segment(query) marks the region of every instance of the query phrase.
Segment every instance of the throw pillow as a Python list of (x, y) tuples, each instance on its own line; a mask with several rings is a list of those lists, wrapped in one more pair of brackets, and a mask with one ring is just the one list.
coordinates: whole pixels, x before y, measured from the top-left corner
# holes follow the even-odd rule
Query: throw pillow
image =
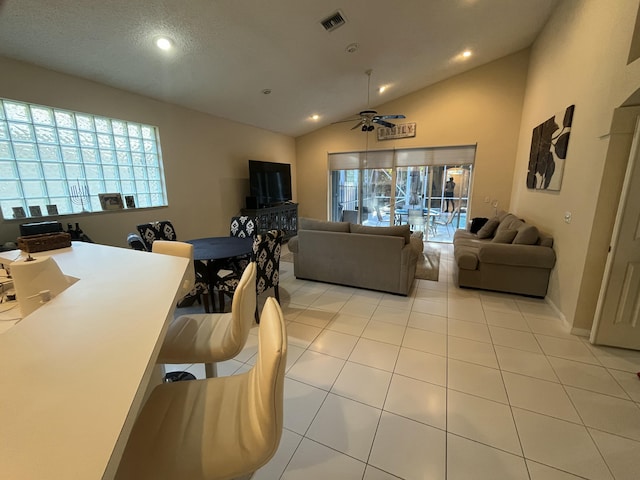
[(513, 242), (514, 238), (516, 237), (517, 231), (515, 230), (503, 230), (496, 233), (495, 237), (492, 240), (492, 242), (509, 244)]
[(486, 222), (480, 229), (477, 233), (478, 238), (483, 239), (492, 237), (496, 230), (499, 224), (498, 220), (494, 218)]
[(301, 217), (298, 221), (298, 225), (299, 229), (304, 230), (315, 230), (337, 232), (349, 233), (349, 222), (333, 222), (320, 220)]
[(537, 243), (539, 235), (538, 229), (534, 226), (525, 224), (519, 228), (513, 242), (515, 244), (533, 245)]
[(481, 217), (477, 217), (472, 219), (470, 229), (470, 233), (476, 233), (487, 223), (489, 219), (487, 218)]
[(358, 224), (350, 224), (350, 229), (351, 233), (355, 233), (376, 235), (399, 236), (405, 238), (405, 244), (410, 243), (410, 238), (411, 234), (410, 227), (408, 224), (397, 226), (387, 227), (365, 226)]

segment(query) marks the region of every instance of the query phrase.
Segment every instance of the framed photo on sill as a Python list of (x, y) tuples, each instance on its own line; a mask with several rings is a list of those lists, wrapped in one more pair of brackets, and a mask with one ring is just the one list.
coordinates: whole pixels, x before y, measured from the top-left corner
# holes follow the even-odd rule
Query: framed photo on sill
[(20, 206), (21, 207), (13, 207), (13, 217), (16, 219), (21, 219), (26, 218), (26, 214), (24, 208)]
[(135, 208), (136, 208), (135, 203), (135, 199), (133, 195), (126, 195), (125, 198), (126, 205), (128, 209)]
[(104, 194), (99, 194), (99, 198), (101, 206), (103, 210), (119, 210), (124, 208), (123, 200), (120, 193), (102, 193)]
[(42, 216), (41, 206), (29, 206), (30, 216), (33, 217), (38, 217)]

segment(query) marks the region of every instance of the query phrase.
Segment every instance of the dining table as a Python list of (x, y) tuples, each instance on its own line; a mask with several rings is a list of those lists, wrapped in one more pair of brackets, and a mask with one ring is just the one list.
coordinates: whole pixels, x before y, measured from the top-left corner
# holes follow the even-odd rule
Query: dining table
[[(192, 244), (194, 248), (194, 254), (195, 270), (203, 275), (209, 287), (209, 291), (213, 293), (215, 281), (218, 276), (219, 272), (227, 267), (230, 260), (250, 255), (253, 249), (253, 237), (247, 237), (221, 236), (219, 237), (209, 237), (187, 240), (186, 242)], [(215, 310), (215, 306), (214, 295), (210, 296)]]

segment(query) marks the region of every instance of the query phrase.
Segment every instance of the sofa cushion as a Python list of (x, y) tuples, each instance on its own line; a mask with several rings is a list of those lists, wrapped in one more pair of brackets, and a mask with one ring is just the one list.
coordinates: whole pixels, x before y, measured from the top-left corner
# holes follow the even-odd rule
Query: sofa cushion
[(497, 231), (491, 242), (498, 243), (503, 243), (508, 244), (512, 243), (517, 234), (517, 230), (504, 230), (500, 231)]
[(500, 223), (496, 217), (486, 222), (482, 228), (478, 231), (477, 235), (480, 239), (492, 237)]
[(512, 243), (516, 244), (533, 245), (537, 243), (539, 236), (538, 228), (532, 225), (523, 224), (519, 229), (518, 227), (517, 233)]
[(324, 231), (341, 232), (348, 233), (350, 228), (349, 226), (349, 222), (333, 222), (320, 220), (301, 217), (298, 221), (298, 228), (304, 230), (317, 230)]
[(405, 244), (409, 244), (411, 235), (410, 227), (408, 224), (397, 226), (384, 227), (370, 226), (366, 226), (358, 224), (350, 224), (350, 229), (351, 233), (365, 234), (374, 235), (397, 236), (403, 237), (405, 240)]
[(525, 222), (512, 214), (507, 214), (500, 222), (500, 223), (496, 230), (496, 234), (501, 231), (506, 230), (516, 230), (521, 227)]

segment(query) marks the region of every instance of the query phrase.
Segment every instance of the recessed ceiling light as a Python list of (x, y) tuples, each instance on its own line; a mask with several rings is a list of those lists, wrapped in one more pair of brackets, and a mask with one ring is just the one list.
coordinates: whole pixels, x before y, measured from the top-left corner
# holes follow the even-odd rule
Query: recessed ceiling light
[(473, 53), (469, 50), (465, 50), (462, 54), (463, 57), (467, 58), (471, 56), (472, 54)]
[(317, 114), (315, 114), (311, 116), (311, 119), (315, 121), (316, 121), (321, 117)]
[(354, 53), (358, 51), (359, 49), (359, 44), (357, 43), (352, 43), (346, 46), (345, 50), (348, 53)]
[(380, 92), (378, 93), (383, 93), (386, 89), (388, 87), (384, 86), (380, 86), (378, 91)]
[(162, 50), (166, 51), (171, 49), (173, 46), (173, 41), (167, 37), (157, 37), (155, 41), (156, 46)]
[(261, 93), (265, 94), (263, 95), (268, 95), (272, 93), (272, 90), (268, 88), (263, 89), (261, 92)]

